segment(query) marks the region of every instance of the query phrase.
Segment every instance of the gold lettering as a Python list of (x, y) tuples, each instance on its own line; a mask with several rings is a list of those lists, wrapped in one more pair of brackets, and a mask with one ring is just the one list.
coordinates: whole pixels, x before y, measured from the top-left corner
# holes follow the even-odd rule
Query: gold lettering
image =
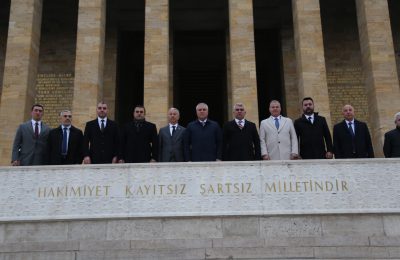
[(342, 186), (342, 191), (348, 191), (347, 182), (345, 181), (343, 181), (341, 182)]
[(57, 193), (56, 197), (62, 197), (64, 195), (63, 192), (62, 187), (57, 187), (56, 191), (57, 189), (57, 192), (56, 195)]
[[(174, 193), (173, 184), (172, 186), (171, 184), (167, 186), (167, 191), (168, 189), (167, 195), (172, 194)], [(176, 184), (175, 186), (175, 195), (176, 193)]]
[(76, 190), (74, 187), (71, 187), (71, 191), (70, 194), (71, 196), (73, 192), (74, 196), (77, 196), (77, 193), (80, 198), (81, 194), (81, 189), (79, 186)]
[(42, 188), (39, 187), (38, 190), (38, 197), (40, 198), (42, 193), (43, 197), (46, 197), (46, 188), (44, 187), (42, 191)]
[(96, 196), (100, 196), (101, 188), (101, 186), (96, 186)]
[(220, 183), (218, 183), (217, 186), (218, 193), (223, 193), (222, 186), (222, 184)]
[(186, 184), (181, 184), (181, 193), (179, 194), (186, 194), (185, 188), (186, 186)]
[(146, 191), (146, 195), (149, 195), (150, 185), (148, 186), (144, 185), (144, 187)]
[(266, 182), (266, 187), (265, 191), (268, 192), (272, 192), (273, 189), (273, 192), (276, 192), (276, 185), (274, 181), (271, 186), (267, 183)]
[[(333, 187), (333, 186), (332, 182), (328, 181), (327, 180), (325, 184), (326, 188), (326, 191), (332, 191)], [(328, 185), (329, 183), (329, 187)]]
[(48, 197), (52, 196), (50, 197), (55, 197), (55, 196), (54, 192), (52, 188), (50, 188), (50, 190), (48, 194)]
[(238, 183), (234, 183), (234, 193), (239, 193), (240, 191), (239, 184)]
[(142, 187), (140, 186), (138, 187), (137, 196), (140, 192), (141, 195), (145, 195), (144, 194), (142, 190)]
[(300, 182), (297, 182), (295, 183), (296, 187), (296, 192), (300, 192)]
[(304, 189), (306, 193), (307, 191), (307, 186), (308, 182), (302, 182), (304, 185)]
[(230, 193), (230, 186), (233, 184), (229, 183), (225, 183), (225, 184), (227, 188), (227, 193)]
[(251, 188), (251, 183), (247, 183), (248, 187), (247, 185), (247, 193), (252, 193)]
[(109, 188), (112, 187), (107, 185), (102, 187), (106, 188), (105, 189), (105, 196), (108, 196), (109, 192)]
[(314, 182), (315, 184), (315, 191), (318, 191), (318, 186), (322, 192), (323, 190), (323, 183), (321, 182), (322, 183)]
[(201, 188), (200, 194), (203, 195), (204, 195), (205, 191), (206, 193), (205, 184), (200, 184), (200, 190)]

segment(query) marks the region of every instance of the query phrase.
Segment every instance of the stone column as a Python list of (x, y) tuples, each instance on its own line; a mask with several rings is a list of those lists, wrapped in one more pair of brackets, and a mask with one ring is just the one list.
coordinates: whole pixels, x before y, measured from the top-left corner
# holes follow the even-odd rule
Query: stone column
[(106, 4), (106, 0), (80, 0), (79, 4), (77, 34), (76, 59), (75, 64), (75, 75), (74, 90), (72, 110), (74, 118), (73, 122), (75, 126), (83, 129), (86, 122), (96, 117), (96, 109), (98, 101), (101, 101), (103, 97), (103, 72), (104, 64), (105, 32)]
[(297, 84), (296, 59), (294, 43), (293, 34), (293, 30), (290, 28), (282, 28), (281, 31), (282, 55), (283, 75), (284, 81), (285, 99), (287, 116), (293, 120), (299, 117), (300, 111), (299, 97)]
[(394, 114), (399, 111), (399, 103), (400, 97), (399, 82), (397, 72), (390, 21), (388, 5), (387, 1), (365, 0), (356, 0), (357, 16), (363, 69), (368, 96), (370, 119), (370, 128), (376, 155), (382, 156), (383, 137), (385, 132), (394, 127)]
[(146, 108), (146, 119), (156, 124), (158, 129), (167, 123), (167, 111), (170, 105), (169, 90), (169, 11), (168, 0), (146, 0), (145, 15), (145, 49), (144, 72), (144, 104)]
[(253, 4), (252, 0), (229, 0), (229, 14), (230, 36), (230, 60), (231, 64), (230, 68), (231, 96), (231, 107), (228, 108), (229, 113), (228, 118), (232, 118), (232, 107), (236, 103), (244, 103), (246, 106), (247, 114), (247, 118), (258, 125), (259, 120), (258, 115), (258, 106), (255, 57), (254, 35), (253, 12)]
[(114, 119), (116, 115), (115, 116), (116, 94), (116, 88), (117, 66), (117, 40), (118, 36), (116, 27), (111, 27), (111, 26), (107, 28), (105, 48), (104, 65), (104, 76), (103, 99), (107, 104), (110, 112), (108, 115), (109, 118)]
[(297, 64), (296, 63), (299, 97), (300, 100), (308, 95), (314, 99), (316, 111), (326, 118), (329, 125), (331, 125), (331, 120), (327, 81), (326, 76), (326, 72), (323, 40), (320, 10), (319, 0), (292, 0), (293, 15), (296, 58)]
[(18, 125), (29, 118), (31, 109), (35, 99), (35, 85), (39, 53), (42, 12), (42, 0), (12, 0), (11, 3), (9, 25), (3, 84), (0, 107), (0, 120), (2, 122), (2, 129), (0, 132), (0, 165), (10, 165), (12, 145), (13, 141)]

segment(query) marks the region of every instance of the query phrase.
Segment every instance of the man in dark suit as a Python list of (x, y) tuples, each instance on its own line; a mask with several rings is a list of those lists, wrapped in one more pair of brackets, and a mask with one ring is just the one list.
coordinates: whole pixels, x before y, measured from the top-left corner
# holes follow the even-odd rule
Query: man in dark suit
[(42, 105), (38, 104), (34, 104), (31, 109), (31, 120), (24, 123), (19, 126), (16, 133), (13, 145), (12, 154), (12, 158), (11, 162), (13, 166), (21, 166), (38, 165), (42, 165), (46, 163), (47, 155), (47, 141), (50, 130), (48, 126), (41, 121), (44, 113), (44, 109)]
[(312, 97), (305, 97), (302, 102), (303, 115), (294, 122), (294, 126), (296, 131), (297, 136), (299, 140), (300, 155), (302, 159), (333, 159), (333, 154), (332, 139), (325, 117), (319, 116), (318, 113), (314, 112), (314, 103)]
[(366, 123), (359, 121), (354, 118), (354, 108), (350, 105), (345, 105), (342, 110), (344, 120), (334, 126), (333, 133), (333, 142), (335, 158), (374, 158), (374, 154), (370, 134)]
[(395, 116), (395, 122), (396, 128), (386, 133), (385, 134), (384, 144), (383, 149), (385, 157), (388, 158), (400, 157), (400, 112), (397, 112)]
[(119, 159), (119, 163), (134, 163), (155, 162), (158, 158), (158, 142), (156, 125), (152, 123), (145, 120), (145, 109), (143, 105), (138, 105), (134, 108), (133, 117), (133, 121), (128, 123), (122, 128), (121, 135), (121, 145)]
[(244, 106), (241, 102), (234, 105), (233, 110), (234, 120), (228, 122), (224, 125), (223, 130), (223, 160), (228, 161), (240, 161), (261, 160), (260, 140), (255, 123), (245, 120), (246, 111)]
[(65, 110), (60, 112), (60, 126), (50, 131), (47, 145), (49, 153), (48, 164), (55, 165), (81, 164), (83, 159), (82, 153), (83, 135), (82, 131), (76, 127), (72, 126), (72, 114), (70, 110)]
[(119, 144), (119, 130), (115, 122), (107, 118), (107, 113), (108, 111), (107, 104), (101, 101), (97, 106), (96, 112), (98, 116), (97, 119), (87, 122), (84, 130), (83, 147), (84, 163), (88, 164), (92, 163), (95, 164), (116, 163), (118, 154)]
[(222, 134), (221, 129), (217, 122), (208, 119), (208, 105), (204, 103), (200, 103), (196, 106), (197, 120), (194, 121), (188, 124), (185, 132), (184, 141), (185, 161), (220, 161), (222, 158)]
[(180, 162), (184, 161), (183, 136), (186, 129), (178, 124), (180, 116), (179, 110), (175, 108), (170, 108), (168, 112), (168, 120), (169, 124), (166, 126), (160, 129), (159, 134), (159, 162)]

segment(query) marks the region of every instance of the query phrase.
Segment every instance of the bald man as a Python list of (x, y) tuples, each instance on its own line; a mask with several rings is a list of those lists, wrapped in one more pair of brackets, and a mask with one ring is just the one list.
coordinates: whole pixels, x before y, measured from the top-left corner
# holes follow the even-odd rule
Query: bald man
[(159, 134), (159, 162), (180, 162), (184, 161), (184, 154), (183, 139), (185, 128), (178, 124), (180, 116), (179, 110), (175, 108), (170, 108), (168, 111), (168, 125), (160, 129)]
[(343, 107), (342, 112), (344, 119), (343, 121), (335, 125), (333, 131), (333, 141), (335, 158), (374, 158), (374, 153), (371, 139), (369, 131), (366, 123), (359, 121), (355, 119), (355, 112), (353, 107), (348, 104)]

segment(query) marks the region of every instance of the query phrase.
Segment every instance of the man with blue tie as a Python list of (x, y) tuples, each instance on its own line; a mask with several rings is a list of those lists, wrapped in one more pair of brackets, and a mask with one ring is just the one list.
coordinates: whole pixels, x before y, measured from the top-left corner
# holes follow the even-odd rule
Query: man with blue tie
[(261, 155), (263, 160), (289, 160), (298, 159), (298, 143), (296, 134), (294, 126), (292, 120), (289, 118), (281, 116), (281, 107), (280, 102), (276, 100), (271, 100), (269, 107), (270, 117), (261, 121), (260, 128), (260, 137)]
[(335, 125), (333, 131), (333, 146), (335, 158), (374, 158), (374, 153), (371, 139), (369, 131), (366, 123), (356, 120), (354, 116), (355, 114), (354, 109), (350, 104), (343, 106), (342, 112), (344, 119), (343, 121)]
[(72, 125), (72, 115), (71, 111), (67, 110), (60, 111), (60, 126), (50, 131), (47, 145), (48, 147), (49, 155), (48, 164), (55, 165), (81, 164), (83, 159), (82, 153), (83, 135), (82, 131)]

